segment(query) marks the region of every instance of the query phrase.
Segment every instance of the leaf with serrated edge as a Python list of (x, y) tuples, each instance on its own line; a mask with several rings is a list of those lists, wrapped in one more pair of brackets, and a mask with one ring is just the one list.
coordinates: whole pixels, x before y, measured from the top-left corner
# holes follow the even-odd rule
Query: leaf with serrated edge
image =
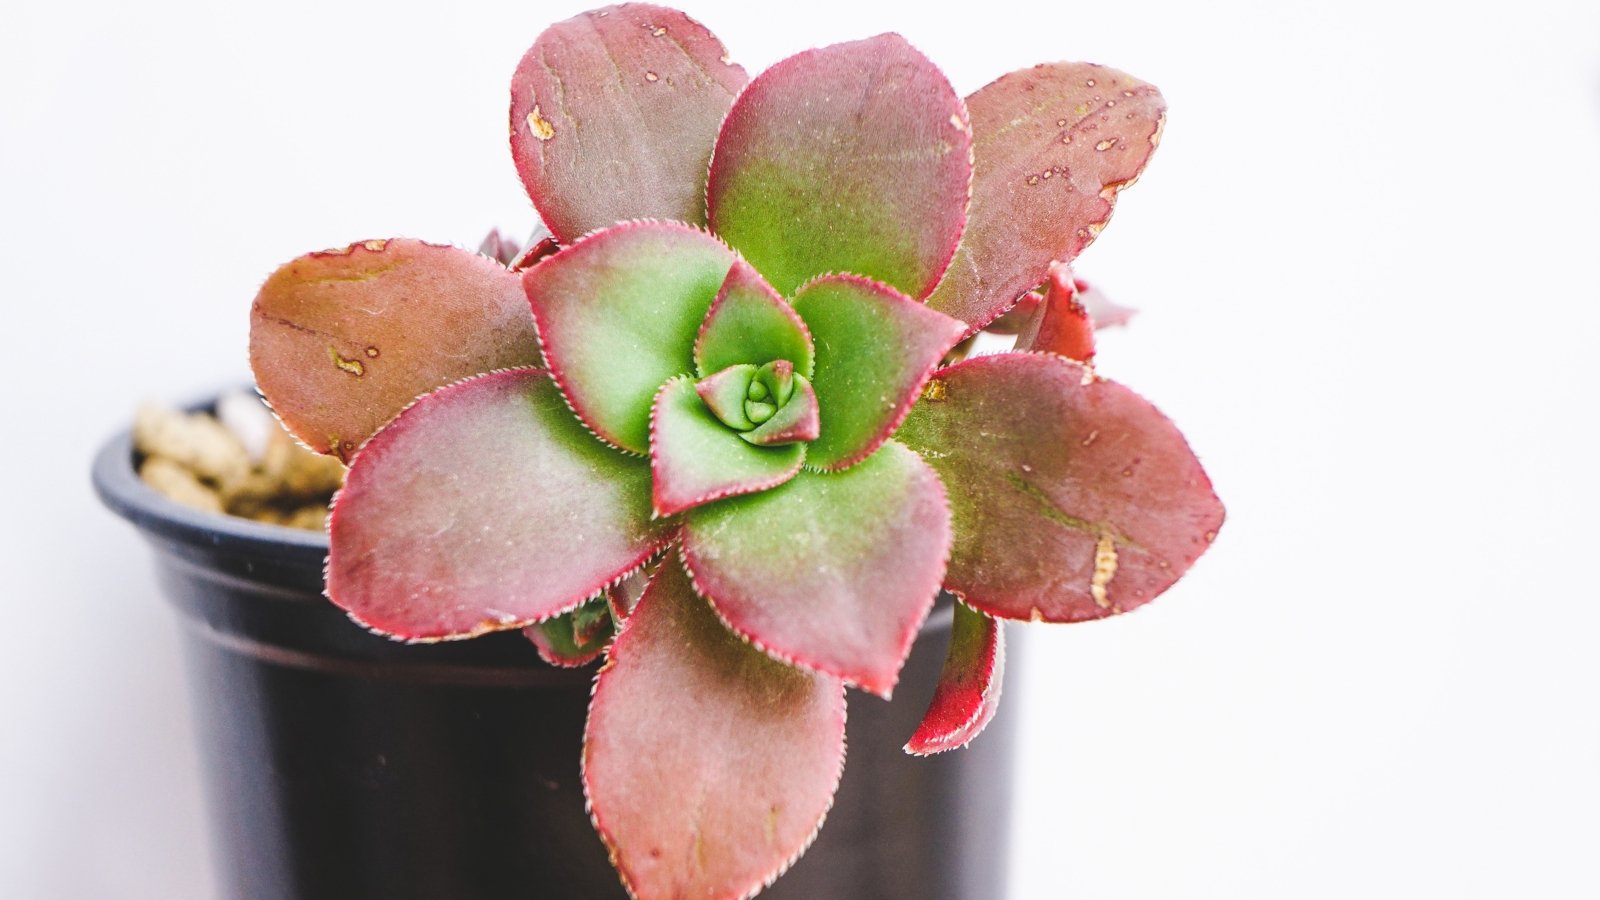
[(935, 693), (921, 723), (904, 749), (914, 755), (928, 755), (964, 747), (983, 730), (998, 709), (1005, 665), (1004, 624), (957, 601), (954, 608), (950, 646)]
[(1051, 266), (1045, 297), (1018, 336), (1016, 349), (1051, 352), (1082, 363), (1092, 362), (1095, 352), (1094, 323), (1080, 300), (1071, 268), (1063, 263)]
[(636, 454), (648, 451), (651, 404), (658, 389), (669, 378), (694, 371), (693, 347), (701, 324), (735, 258), (726, 246), (704, 232), (680, 223), (634, 221), (593, 233), (534, 266), (521, 276), (549, 367), (575, 413), (602, 439)]
[(1083, 366), (1051, 354), (1013, 353), (971, 359), (936, 373), (896, 437), (923, 455), (949, 487), (955, 534), (945, 586), (981, 611), (1007, 618), (1070, 622), (1104, 617), (1140, 606), (1171, 586), (1210, 545), (1225, 516), (1202, 467), (1175, 426), (1144, 399), (1123, 386), (1097, 378)]
[(427, 394), (376, 435), (357, 456), (331, 511), (327, 588), (330, 598), (368, 628), (397, 637), (418, 640), (468, 637), (489, 631), (523, 627), (570, 610), (634, 569), (673, 536), (671, 526), (651, 522), (649, 464), (604, 446), (581, 428), (542, 369), (520, 369), (482, 376)]
[(974, 180), (967, 230), (947, 276), (927, 300), (932, 307), (968, 322), (974, 331), (994, 320), (1025, 292), (1042, 283), (1052, 261), (1070, 262), (1095, 238), (1111, 216), (1117, 192), (1137, 179), (1155, 149), (1165, 117), (1165, 102), (1155, 87), (1116, 70), (1085, 63), (1054, 63), (1008, 73), (966, 99), (973, 127)]
[(653, 506), (656, 516), (667, 516), (724, 497), (765, 490), (790, 480), (800, 469), (805, 457), (805, 445), (756, 446), (743, 439), (740, 434), (716, 419), (696, 391), (694, 384), (687, 376), (669, 380), (657, 394), (652, 420), (651, 464), (653, 473)]
[(739, 364), (761, 365), (779, 359), (790, 361), (800, 374), (810, 377), (814, 370), (812, 340), (803, 322), (789, 305), (746, 261), (738, 260), (733, 265), (702, 325), (695, 344), (696, 372), (704, 377)]
[(578, 609), (524, 628), (524, 634), (535, 647), (541, 658), (551, 665), (564, 668), (576, 668), (590, 664), (602, 654), (613, 632), (612, 622), (605, 597), (591, 599)]
[(543, 31), (519, 64), (511, 83), (510, 124), (511, 146), (517, 169), (540, 216), (560, 243), (569, 243), (585, 233), (623, 220), (652, 217), (705, 224), (704, 190), (712, 147), (722, 119), (748, 78), (743, 68), (728, 61), (726, 49), (706, 28), (679, 11), (646, 4), (630, 4), (586, 12)]
[(360, 445), (417, 397), (436, 388), (490, 370), (539, 364), (538, 344), (519, 278), (495, 261), (466, 250), (408, 239), (362, 241), (344, 248), (308, 254), (281, 266), (265, 281), (251, 308), (250, 359), (257, 385), (288, 429), (310, 448), (348, 461)]
[(730, 634), (702, 599), (696, 596), (677, 559), (666, 560), (617, 636), (596, 684), (585, 735), (582, 778), (595, 823), (630, 893), (642, 900), (684, 897), (747, 898), (776, 877), (810, 845), (832, 801), (844, 760), (845, 702), (843, 686), (835, 679), (781, 665)]
[(909, 648), (936, 596), (948, 553), (950, 513), (943, 487), (931, 467), (893, 440), (857, 466), (838, 474), (804, 471), (780, 488), (692, 509), (686, 517), (682, 551), (697, 588), (731, 627), (776, 658), (833, 675), (881, 696), (889, 697)]
[(817, 397), (809, 381), (802, 376), (796, 375), (793, 381), (794, 387), (792, 396), (772, 417), (752, 430), (739, 433), (742, 439), (757, 446), (778, 446), (799, 442), (808, 442), (816, 439), (821, 431)]
[(939, 69), (897, 34), (805, 51), (778, 63), (755, 78), (731, 108), (717, 140), (708, 187), (708, 211), (712, 229), (735, 247), (786, 297), (817, 274), (847, 271), (880, 280), (919, 300), (928, 295), (948, 265), (961, 236), (971, 181), (970, 132), (965, 108)]
[(845, 468), (868, 456), (888, 437), (910, 409), (928, 376), (966, 331), (962, 323), (934, 311), (888, 287), (863, 278), (837, 275), (817, 279), (802, 287), (793, 304), (813, 335), (819, 360), (813, 385), (818, 399), (821, 432), (808, 451), (808, 465), (819, 468)]

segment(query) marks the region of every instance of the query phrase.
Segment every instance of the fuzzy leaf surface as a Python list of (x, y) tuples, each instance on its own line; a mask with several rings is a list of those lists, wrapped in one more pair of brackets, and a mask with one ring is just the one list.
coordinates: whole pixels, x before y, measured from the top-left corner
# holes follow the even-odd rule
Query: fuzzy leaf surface
[(1051, 267), (1044, 300), (1037, 307), (1017, 338), (1016, 349), (1049, 352), (1084, 363), (1092, 362), (1095, 352), (1094, 323), (1081, 301), (1070, 267), (1064, 264), (1056, 264)]
[(708, 188), (709, 217), (713, 230), (737, 248), (786, 297), (814, 276), (832, 272), (852, 272), (882, 281), (917, 299), (926, 297), (948, 265), (961, 236), (971, 181), (971, 133), (963, 104), (938, 68), (897, 34), (806, 51), (783, 60), (756, 77), (732, 107), (718, 137)]
[(596, 825), (632, 894), (644, 900), (687, 897), (738, 898), (750, 895), (784, 870), (811, 843), (832, 800), (844, 762), (845, 696), (840, 681), (778, 664), (728, 631), (692, 588), (677, 559), (667, 559), (627, 619), (598, 678), (585, 735), (583, 778)]
[(813, 351), (812, 340), (803, 322), (784, 299), (744, 260), (737, 260), (731, 269), (701, 327), (695, 346), (696, 371), (703, 377), (740, 364), (761, 365), (779, 359), (790, 361), (800, 374), (810, 377), (813, 370)]
[(582, 429), (543, 370), (522, 368), (483, 376), (429, 393), (377, 434), (358, 455), (332, 509), (327, 587), (330, 598), (368, 628), (411, 640), (459, 637), (528, 625), (573, 609), (640, 564), (671, 537), (670, 527), (650, 521), (650, 475), (648, 463), (607, 448)]
[(1155, 87), (1116, 70), (1085, 63), (1055, 63), (1009, 73), (967, 98), (973, 129), (974, 181), (966, 235), (947, 276), (928, 300), (929, 306), (966, 321), (975, 331), (998, 317), (1023, 293), (1044, 282), (1051, 262), (1071, 262), (1098, 234), (1110, 218), (1118, 191), (1135, 180), (1156, 148), (1165, 116), (1165, 102)]
[(653, 504), (656, 515), (664, 517), (723, 497), (765, 490), (788, 481), (801, 469), (805, 456), (805, 445), (755, 446), (718, 420), (707, 407), (688, 376), (669, 380), (657, 394), (653, 415), (653, 429), (650, 455), (653, 474)]
[(722, 119), (748, 79), (743, 68), (727, 61), (727, 50), (708, 30), (679, 11), (647, 4), (629, 4), (585, 12), (543, 31), (521, 61), (512, 79), (510, 113), (511, 147), (517, 170), (541, 218), (560, 243), (567, 244), (586, 233), (627, 219), (658, 218), (705, 224), (704, 190), (711, 151)]
[(868, 456), (891, 435), (916, 400), (927, 378), (966, 331), (964, 324), (929, 308), (884, 285), (854, 276), (829, 276), (811, 281), (796, 295), (793, 306), (810, 329), (817, 347), (818, 365), (813, 385), (818, 399), (821, 432), (808, 451), (808, 464), (820, 468), (845, 468)]
[(693, 350), (698, 330), (736, 257), (725, 245), (696, 228), (668, 222), (636, 222), (618, 225), (593, 234), (530, 268), (522, 277), (548, 365), (573, 409), (597, 435), (617, 446), (639, 455), (648, 451), (651, 403), (665, 380), (694, 370)]
[(891, 441), (858, 465), (840, 473), (805, 471), (779, 488), (694, 509), (686, 517), (682, 552), (696, 586), (730, 626), (775, 657), (833, 675), (887, 698), (912, 642), (933, 603), (945, 566), (950, 537), (950, 514), (943, 487), (930, 467), (902, 445)]
[(495, 261), (469, 251), (407, 239), (361, 241), (345, 248), (306, 254), (278, 268), (265, 282), (251, 308), (250, 359), (257, 385), (289, 430), (313, 449), (348, 460), (359, 446), (417, 397), (439, 387), (493, 369), (535, 365), (540, 361), (534, 325), (517, 277)]
[(1054, 355), (1016, 353), (974, 358), (937, 372), (896, 437), (925, 456), (950, 489), (955, 535), (945, 586), (981, 611), (1007, 618), (1070, 622), (1104, 617), (1140, 606), (1171, 586), (1210, 545), (1225, 516), (1206, 474), (1176, 427), (1147, 401), (1121, 385), (1095, 378), (1082, 366)]
[(1005, 664), (1004, 628), (1002, 623), (958, 601), (954, 607), (951, 641), (937, 687), (924, 718), (904, 749), (914, 755), (928, 755), (963, 747), (979, 734), (993, 717), (999, 705)]

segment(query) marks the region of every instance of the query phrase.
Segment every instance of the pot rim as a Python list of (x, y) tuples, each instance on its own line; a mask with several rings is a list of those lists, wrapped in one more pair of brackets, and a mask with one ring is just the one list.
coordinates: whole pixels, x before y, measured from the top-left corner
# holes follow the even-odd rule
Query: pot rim
[[(92, 465), (91, 478), (96, 494), (106, 506), (147, 534), (177, 543), (213, 550), (228, 551), (295, 564), (321, 566), (329, 551), (328, 533), (264, 523), (224, 513), (211, 513), (180, 504), (146, 485), (136, 472), (136, 457), (131, 428), (118, 432), (98, 449)], [(208, 402), (185, 407), (191, 411), (210, 408)]]

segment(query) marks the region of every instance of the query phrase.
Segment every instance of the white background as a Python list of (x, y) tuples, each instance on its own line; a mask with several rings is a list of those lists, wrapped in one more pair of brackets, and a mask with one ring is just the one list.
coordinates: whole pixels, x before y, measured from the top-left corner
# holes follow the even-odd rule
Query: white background
[[(1057, 58), (1105, 61), (1161, 85), (1172, 107), (1162, 150), (1079, 270), (1143, 314), (1102, 342), (1101, 372), (1149, 395), (1187, 431), (1230, 509), (1220, 540), (1185, 581), (1150, 609), (1102, 624), (1028, 629), (1031, 656), (1002, 712), (1024, 728), (1011, 891), (1014, 898), (1595, 898), (1600, 892), (1600, 593), (1596, 588), (1595, 360), (1600, 333), (1600, 5), (1576, 3), (1259, 2), (1027, 3), (989, 0), (940, 13), (925, 2), (705, 3), (689, 5), (752, 71), (806, 46), (898, 29), (943, 66), (963, 94), (1010, 69)], [(205, 841), (172, 615), (153, 591), (145, 546), (92, 500), (86, 478), (92, 449), (145, 398), (184, 399), (245, 378), (246, 309), (262, 277), (305, 250), (395, 234), (474, 244), (490, 224), (525, 233), (534, 220), (505, 151), (506, 80), (536, 31), (582, 4), (88, 4), (12, 6), (0, 22), (0, 358), (6, 391), (0, 595), (0, 897), (182, 899), (209, 896)]]

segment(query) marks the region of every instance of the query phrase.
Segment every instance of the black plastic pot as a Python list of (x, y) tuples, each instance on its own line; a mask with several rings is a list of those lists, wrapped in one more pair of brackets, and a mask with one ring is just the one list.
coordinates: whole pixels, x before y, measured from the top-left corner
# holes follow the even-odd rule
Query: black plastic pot
[[(109, 442), (96, 457), (92, 478), (104, 503), (136, 525), (157, 551), (159, 578), (183, 625), (222, 890), (227, 897), (254, 900), (498, 900), (502, 898), (625, 898), (589, 820), (579, 779), (579, 748), (594, 669), (560, 670), (545, 665), (520, 634), (499, 634), (457, 644), (405, 645), (368, 634), (320, 596), (326, 536), (195, 511), (166, 500), (138, 480), (127, 434)], [(916, 645), (892, 704), (853, 692), (848, 725), (848, 760), (837, 800), (815, 845), (762, 897), (776, 900), (1003, 898), (1012, 749), (1011, 717), (1002, 714), (970, 748), (928, 759), (909, 758), (900, 748), (914, 729), (931, 695), (948, 639), (949, 610), (941, 605)]]

